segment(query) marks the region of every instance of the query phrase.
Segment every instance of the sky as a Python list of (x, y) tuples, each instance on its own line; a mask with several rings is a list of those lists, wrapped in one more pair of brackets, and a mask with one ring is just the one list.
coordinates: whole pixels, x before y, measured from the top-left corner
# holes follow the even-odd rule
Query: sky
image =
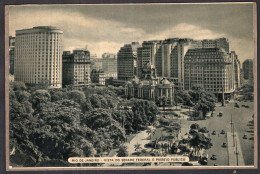
[(177, 37), (182, 38), (205, 39), (213, 39), (221, 37), (228, 38), (230, 45), (230, 51), (236, 51), (241, 62), (249, 58), (254, 58), (253, 15), (253, 3), (244, 3), (230, 4), (226, 3), (218, 4), (196, 4), (154, 4), (96, 5), (23, 5), (9, 6), (9, 35), (15, 36), (15, 30), (30, 28), (37, 26), (54, 26), (63, 30), (63, 50), (70, 50), (87, 47), (91, 54), (96, 53), (98, 57), (107, 52), (116, 54), (123, 45), (138, 41), (140, 44), (146, 40), (160, 40)]

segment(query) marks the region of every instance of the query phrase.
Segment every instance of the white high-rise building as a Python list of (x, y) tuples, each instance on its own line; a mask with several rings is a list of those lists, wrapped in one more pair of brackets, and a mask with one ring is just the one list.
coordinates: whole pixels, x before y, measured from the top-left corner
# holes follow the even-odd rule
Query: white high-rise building
[(36, 84), (47, 83), (51, 87), (60, 88), (62, 85), (62, 47), (63, 31), (54, 27), (46, 26), (38, 26), (30, 29), (16, 30), (16, 44), (14, 64), (14, 71), (15, 81), (21, 81), (30, 84)]

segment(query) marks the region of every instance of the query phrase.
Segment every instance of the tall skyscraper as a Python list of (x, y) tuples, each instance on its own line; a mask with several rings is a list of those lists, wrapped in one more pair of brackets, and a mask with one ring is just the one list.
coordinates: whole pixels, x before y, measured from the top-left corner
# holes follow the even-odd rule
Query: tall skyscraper
[(142, 43), (142, 47), (139, 47), (137, 51), (137, 76), (140, 78), (142, 78), (142, 68), (148, 64), (155, 66), (156, 59), (156, 55), (157, 57), (160, 55), (157, 55), (157, 51), (161, 46), (161, 41), (159, 40), (154, 40), (152, 41), (145, 41)]
[(248, 59), (243, 62), (243, 67), (244, 79), (247, 80), (253, 80), (253, 61), (252, 59)]
[(75, 87), (82, 87), (87, 86), (90, 82), (91, 84), (90, 75), (90, 71), (91, 73), (90, 66), (90, 52), (86, 50), (73, 50), (73, 54), (68, 51), (64, 51), (63, 53), (62, 60), (62, 86), (65, 87), (68, 85), (72, 85)]
[(240, 62), (236, 53), (234, 52), (236, 51), (231, 51), (230, 53), (230, 57), (232, 62), (233, 74), (232, 80), (234, 84), (235, 89), (236, 89), (240, 88), (241, 84), (240, 77)]
[(189, 49), (185, 56), (185, 61), (184, 90), (190, 90), (194, 87), (198, 87), (203, 88), (207, 91), (217, 94), (221, 99), (222, 92), (229, 95), (234, 91), (234, 83), (232, 80), (233, 73), (232, 62), (229, 55), (225, 51), (221, 49), (215, 48), (203, 48), (199, 49)]
[(127, 44), (120, 48), (120, 49), (117, 55), (117, 64), (118, 80), (122, 80), (127, 81), (133, 79), (136, 74), (136, 68), (137, 50), (140, 44), (137, 42), (132, 42), (131, 44)]
[(62, 84), (62, 47), (63, 31), (54, 27), (48, 26), (40, 26), (28, 29), (18, 30), (16, 32), (15, 47), (14, 71), (15, 81), (21, 81), (26, 83), (33, 84), (47, 83), (51, 87), (60, 88)]

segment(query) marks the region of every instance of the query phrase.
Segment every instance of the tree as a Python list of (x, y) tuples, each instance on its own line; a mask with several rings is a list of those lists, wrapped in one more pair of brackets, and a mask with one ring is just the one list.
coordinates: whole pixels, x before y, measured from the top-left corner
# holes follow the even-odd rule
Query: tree
[(212, 145), (211, 140), (211, 139), (207, 137), (203, 134), (198, 132), (195, 132), (192, 136), (192, 137), (189, 141), (190, 146), (194, 148), (195, 149), (195, 153), (196, 153), (202, 149), (206, 149), (204, 150), (211, 148)]
[(173, 144), (170, 149), (170, 153), (172, 154), (176, 154), (178, 149), (178, 147), (176, 143), (173, 143)]
[(91, 94), (90, 101), (91, 103), (93, 108), (101, 108), (101, 101), (99, 99), (98, 95), (96, 94), (92, 95)]
[(81, 105), (84, 103), (85, 103), (86, 99), (85, 94), (81, 91), (77, 90), (73, 90), (69, 92), (68, 93), (68, 98), (76, 102)]
[(203, 128), (199, 128), (198, 132), (205, 133), (209, 132), (208, 131), (206, 127), (201, 127)]
[(119, 148), (117, 155), (119, 157), (127, 157), (128, 155), (127, 146), (123, 145), (122, 144)]
[(141, 149), (142, 150), (141, 144), (138, 143), (134, 145), (135, 150), (137, 153), (139, 157), (140, 154)]
[(185, 154), (190, 152), (190, 150), (187, 145), (183, 144), (179, 144), (178, 147), (181, 151)]
[(11, 88), (15, 91), (22, 90), (26, 90), (27, 88), (24, 82), (20, 82), (14, 81), (16, 82), (11, 82), (10, 84), (10, 88)]
[(34, 109), (39, 110), (41, 109), (42, 104), (44, 104), (45, 102), (45, 104), (51, 101), (51, 97), (47, 90), (43, 90), (39, 89), (41, 90), (37, 90), (31, 95), (31, 99), (30, 100)]
[(195, 123), (191, 125), (190, 128), (191, 129), (199, 129), (201, 127), (196, 123)]

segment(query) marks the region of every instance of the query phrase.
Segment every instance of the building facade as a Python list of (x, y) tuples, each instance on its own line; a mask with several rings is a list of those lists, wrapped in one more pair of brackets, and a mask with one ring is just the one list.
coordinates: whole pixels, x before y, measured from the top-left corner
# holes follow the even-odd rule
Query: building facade
[(227, 38), (217, 38), (219, 39), (210, 40), (206, 39), (201, 41), (202, 43), (202, 48), (215, 48), (224, 49), (228, 54), (229, 52), (229, 43)]
[(131, 44), (127, 44), (120, 48), (120, 49), (117, 55), (117, 68), (118, 80), (122, 80), (127, 81), (133, 79), (136, 73), (136, 68), (137, 50), (140, 44), (137, 42), (132, 42)]
[(62, 86), (65, 87), (68, 85), (72, 85), (75, 87), (83, 87), (88, 85), (91, 83), (90, 76), (90, 52), (85, 50), (73, 50), (73, 54), (69, 51), (65, 51), (63, 52), (62, 61)]
[(91, 82), (94, 83), (102, 85), (105, 85), (105, 81), (106, 79), (104, 71), (102, 69), (98, 70), (93, 69), (91, 72)]
[(243, 62), (243, 67), (244, 79), (247, 80), (253, 80), (253, 61), (252, 59), (248, 59)]
[(214, 93), (220, 97), (223, 92), (226, 94), (231, 94), (234, 90), (234, 82), (232, 81), (233, 77), (233, 71), (232, 62), (229, 55), (224, 50), (216, 48), (203, 48), (199, 49), (189, 49), (185, 57), (185, 61), (184, 90), (190, 90), (194, 87), (198, 87), (203, 88), (207, 91)]
[(162, 41), (161, 40), (147, 41), (143, 42), (142, 47), (138, 48), (137, 65), (138, 78), (142, 78), (143, 77), (142, 73), (143, 71), (143, 67), (148, 63), (154, 66), (155, 66), (156, 72), (158, 77), (164, 77), (168, 79), (173, 82), (174, 82), (175, 86), (181, 89), (183, 89), (184, 77), (184, 57), (187, 51), (190, 47), (191, 39), (170, 38)]
[(108, 53), (104, 53), (102, 56), (101, 63), (102, 61), (102, 70), (103, 70), (105, 74), (113, 74), (117, 73), (117, 62), (116, 55), (114, 54)]
[(174, 96), (174, 84), (166, 79), (164, 78), (160, 80), (159, 78), (147, 80), (148, 79), (142, 80), (137, 79), (139, 78), (135, 78), (130, 81), (127, 82), (125, 86), (125, 96), (129, 98), (135, 98), (146, 99), (156, 101), (160, 100), (161, 97), (165, 97), (166, 99), (166, 105), (171, 105), (173, 104)]
[(233, 80), (235, 89), (239, 89), (241, 86), (241, 80), (240, 76), (241, 72), (240, 71), (241, 67), (240, 66), (240, 62), (236, 53), (234, 52), (236, 51), (231, 51), (230, 54), (231, 62), (232, 60), (233, 75), (232, 82)]
[(15, 37), (9, 36), (9, 73), (13, 75), (14, 73), (14, 63), (15, 47)]
[(47, 83), (51, 87), (60, 88), (62, 85), (62, 47), (63, 31), (54, 27), (46, 26), (41, 26), (37, 27), (34, 27), (30, 29), (18, 30), (16, 32), (15, 44), (14, 67), (14, 71), (15, 81), (21, 81), (30, 84), (36, 84)]
[[(155, 66), (156, 59), (159, 59), (161, 56), (161, 52), (157, 52), (159, 48), (160, 50), (161, 48), (161, 42), (163, 41), (158, 40), (154, 40), (152, 41), (145, 41), (143, 42), (141, 47), (138, 48), (137, 53), (137, 76), (140, 78), (142, 78), (143, 74), (142, 73), (142, 68), (147, 65), (145, 64), (150, 64), (154, 66)], [(161, 73), (161, 71), (158, 67), (159, 73)]]

